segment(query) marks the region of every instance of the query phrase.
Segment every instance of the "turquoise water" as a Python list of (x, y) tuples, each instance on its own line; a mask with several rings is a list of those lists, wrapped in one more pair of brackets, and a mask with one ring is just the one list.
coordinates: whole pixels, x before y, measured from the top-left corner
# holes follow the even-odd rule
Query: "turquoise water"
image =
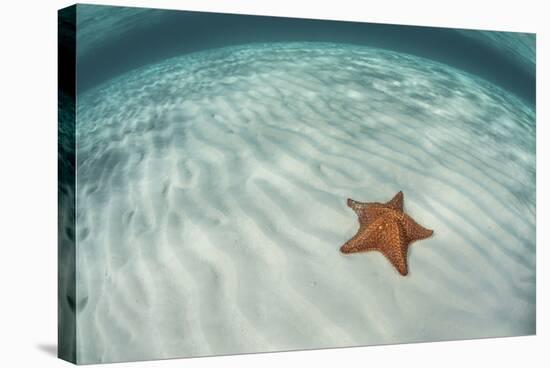
[(140, 8), (108, 7), (80, 5), (78, 12), (78, 62), (80, 66), (78, 89), (82, 91), (131, 69), (186, 53), (227, 46), (263, 42), (333, 42), (376, 47), (428, 58), (475, 74), (514, 93), (531, 104), (535, 103), (535, 35), (527, 33), (478, 31), (470, 30), (337, 21), (328, 22), (319, 20), (252, 16), (229, 14), (161, 10)]

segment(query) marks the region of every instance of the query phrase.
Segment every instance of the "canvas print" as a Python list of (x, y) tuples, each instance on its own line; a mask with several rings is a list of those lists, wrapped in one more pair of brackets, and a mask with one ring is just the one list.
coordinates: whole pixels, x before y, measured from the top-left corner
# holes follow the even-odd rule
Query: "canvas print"
[(407, 26), (78, 4), (59, 11), (59, 289), (59, 357), (81, 364), (511, 336), (535, 334), (535, 131), (535, 35), (528, 33)]

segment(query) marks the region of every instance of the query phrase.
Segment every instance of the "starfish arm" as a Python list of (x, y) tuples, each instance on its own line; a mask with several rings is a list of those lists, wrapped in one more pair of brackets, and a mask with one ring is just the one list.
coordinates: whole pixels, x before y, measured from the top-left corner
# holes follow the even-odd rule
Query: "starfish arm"
[(343, 253), (352, 253), (366, 251), (372, 249), (367, 241), (368, 235), (366, 231), (366, 227), (361, 225), (358, 231), (350, 240), (348, 240), (345, 244), (341, 246), (340, 251)]
[(347, 205), (357, 214), (360, 225), (367, 225), (368, 221), (368, 215), (366, 212), (367, 209), (369, 204), (367, 203), (359, 202), (354, 200), (348, 197), (347, 201)]
[(360, 225), (368, 226), (387, 211), (387, 208), (384, 208), (382, 204), (376, 203), (364, 203), (355, 201), (349, 198), (347, 201), (348, 206), (353, 209), (356, 214), (357, 214)]
[(405, 233), (406, 239), (410, 242), (427, 238), (433, 234), (433, 230), (427, 229), (420, 225), (409, 216), (405, 214), (401, 222), (403, 228)]
[(355, 212), (365, 209), (368, 207), (369, 203), (367, 203), (356, 201), (348, 197), (347, 202), (348, 207), (352, 208)]
[(384, 254), (384, 255), (397, 270), (400, 274), (404, 276), (408, 274), (407, 256), (408, 244), (403, 227), (397, 222), (390, 222), (385, 225), (387, 230), (381, 240), (380, 238), (381, 243), (378, 250)]
[(404, 196), (402, 191), (399, 191), (391, 200), (384, 204), (385, 207), (398, 211), (403, 212), (403, 208)]

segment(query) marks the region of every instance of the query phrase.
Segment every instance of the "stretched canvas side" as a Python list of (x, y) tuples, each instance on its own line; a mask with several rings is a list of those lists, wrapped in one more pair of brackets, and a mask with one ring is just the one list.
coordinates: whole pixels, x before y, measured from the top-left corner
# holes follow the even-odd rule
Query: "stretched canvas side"
[(75, 205), (75, 142), (75, 125), (76, 121), (75, 108), (75, 65), (76, 43), (76, 5), (59, 10), (58, 15), (58, 357), (76, 364), (76, 320), (75, 305), (76, 295), (75, 274), (75, 232), (76, 228)]

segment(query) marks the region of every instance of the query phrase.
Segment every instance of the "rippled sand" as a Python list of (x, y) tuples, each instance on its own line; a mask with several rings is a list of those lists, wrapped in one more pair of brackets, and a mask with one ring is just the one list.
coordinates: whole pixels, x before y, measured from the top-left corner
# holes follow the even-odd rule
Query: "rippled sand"
[[(471, 75), (423, 59), (375, 49), (331, 44), (296, 43), (255, 45), (215, 50), (176, 58), (123, 75), (78, 97), (77, 156), (77, 351), (79, 363), (88, 363), (376, 344), (530, 334), (535, 333), (535, 112), (506, 92)], [(343, 255), (338, 248), (358, 230), (357, 216), (345, 205), (348, 197), (361, 201), (388, 201), (399, 189), (405, 193), (405, 211), (436, 234), (410, 246), (408, 277), (402, 277), (379, 252)]]

